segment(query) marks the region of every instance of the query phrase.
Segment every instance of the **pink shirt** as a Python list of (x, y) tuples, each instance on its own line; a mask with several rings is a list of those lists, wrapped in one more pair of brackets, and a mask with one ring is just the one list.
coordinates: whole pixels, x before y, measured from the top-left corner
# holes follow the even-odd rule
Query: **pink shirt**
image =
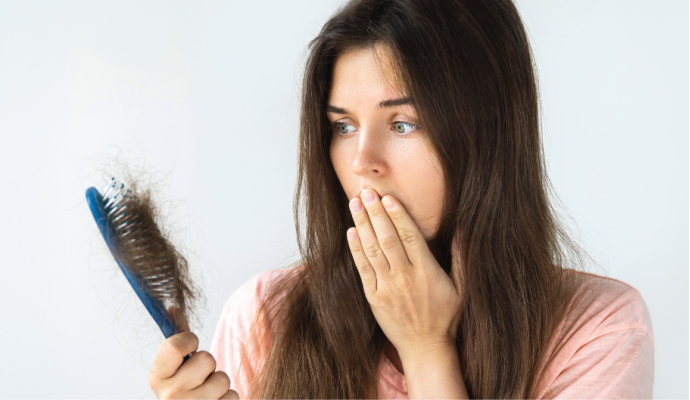
[[(547, 357), (548, 361), (537, 383), (537, 398), (651, 398), (654, 378), (654, 345), (650, 314), (638, 290), (618, 280), (587, 273), (594, 278), (581, 288), (582, 294), (577, 303), (571, 303), (565, 319), (557, 328), (549, 346)], [(267, 271), (259, 274), (241, 286), (229, 299), (225, 305), (209, 351), (217, 361), (217, 369), (226, 372), (231, 380), (231, 388), (237, 391), (241, 399), (250, 398), (249, 387), (258, 371), (259, 363), (267, 356), (270, 345), (268, 337), (259, 343), (257, 351), (250, 354), (240, 370), (240, 357), (247, 343), (248, 331), (269, 281), (293, 269)], [(385, 354), (379, 368), (378, 390), (380, 399), (408, 399), (405, 376), (398, 371)]]

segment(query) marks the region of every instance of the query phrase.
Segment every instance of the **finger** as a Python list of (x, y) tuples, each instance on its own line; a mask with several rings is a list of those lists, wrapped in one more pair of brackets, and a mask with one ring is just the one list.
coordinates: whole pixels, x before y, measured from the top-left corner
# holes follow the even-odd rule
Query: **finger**
[[(211, 374), (215, 371), (216, 363), (212, 355), (206, 351), (200, 351), (193, 354), (179, 369), (177, 373), (170, 378), (172, 382), (171, 384), (183, 390), (191, 390), (198, 387), (204, 383)], [(217, 395), (220, 396), (223, 392), (222, 392)]]
[(411, 266), (411, 264), (405, 249), (402, 244), (395, 226), (380, 200), (378, 195), (374, 190), (368, 189), (361, 192), (361, 196), (379, 245), (384, 253), (392, 272), (397, 268), (403, 270)]
[(183, 332), (189, 332), (190, 330), (188, 323), (186, 319), (180, 309), (176, 306), (170, 306), (167, 310), (173, 320), (178, 333)]
[(188, 398), (195, 398), (216, 399), (227, 393), (230, 387), (230, 380), (226, 373), (222, 371), (216, 371), (211, 374), (202, 384), (188, 393)]
[(423, 236), (417, 225), (407, 212), (399, 201), (392, 196), (388, 195), (383, 197), (382, 202), (397, 232), (399, 238), (412, 265), (424, 265), (424, 261), (429, 257), (433, 257)]
[(195, 351), (198, 347), (199, 341), (196, 335), (191, 332), (182, 332), (174, 335), (164, 341), (159, 348), (150, 373), (150, 381), (155, 382), (167, 379), (174, 375), (182, 363), (183, 357), (187, 354)]
[(388, 261), (379, 244), (375, 232), (360, 197), (355, 197), (350, 202), (350, 207), (364, 255), (366, 256), (376, 272), (376, 276), (380, 279), (384, 278), (390, 271), (390, 267)]
[(230, 400), (238, 400), (240, 399), (239, 395), (236, 391), (232, 390), (227, 391), (220, 399), (223, 400), (229, 399)]
[(349, 228), (347, 234), (349, 246), (362, 281), (365, 293), (367, 296), (372, 295), (377, 291), (377, 279), (375, 270), (364, 253), (362, 247), (356, 228)]

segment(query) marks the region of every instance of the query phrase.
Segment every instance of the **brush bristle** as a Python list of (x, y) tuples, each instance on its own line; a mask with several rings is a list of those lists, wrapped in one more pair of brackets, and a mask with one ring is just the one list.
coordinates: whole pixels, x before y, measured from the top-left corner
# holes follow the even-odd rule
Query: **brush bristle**
[(113, 178), (103, 193), (104, 208), (118, 238), (116, 250), (121, 261), (139, 275), (144, 283), (146, 290), (166, 307), (176, 305), (186, 317), (189, 299), (195, 297), (188, 275), (188, 267), (186, 259), (174, 248), (160, 230), (156, 221), (158, 212), (152, 201), (149, 190), (138, 190), (136, 182), (127, 187)]

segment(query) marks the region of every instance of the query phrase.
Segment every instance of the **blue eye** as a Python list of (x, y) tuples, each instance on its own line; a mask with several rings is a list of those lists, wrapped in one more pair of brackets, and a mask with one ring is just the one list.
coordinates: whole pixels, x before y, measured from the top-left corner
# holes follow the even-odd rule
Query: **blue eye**
[(349, 132), (346, 126), (348, 126), (354, 128), (352, 125), (344, 123), (337, 123), (337, 122), (333, 124), (333, 127), (338, 130), (339, 133), (345, 136), (346, 135), (352, 132), (352, 130), (350, 131)]
[[(406, 136), (418, 128), (416, 125), (410, 123), (399, 121), (397, 121), (392, 124), (396, 132), (400, 136)], [(337, 122), (332, 124), (333, 129), (337, 130), (342, 136), (347, 136), (355, 130), (354, 127), (350, 124), (339, 122)]]
[[(403, 136), (407, 135), (412, 131), (416, 130), (417, 126), (413, 124), (405, 122), (397, 121), (393, 123), (393, 125), (397, 133), (403, 135)], [(410, 131), (409, 131), (405, 133), (405, 127), (411, 127)]]

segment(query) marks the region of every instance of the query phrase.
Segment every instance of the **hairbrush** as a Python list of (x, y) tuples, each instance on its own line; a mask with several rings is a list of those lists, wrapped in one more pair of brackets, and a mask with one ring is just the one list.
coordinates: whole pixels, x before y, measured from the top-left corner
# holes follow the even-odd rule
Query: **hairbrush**
[[(129, 188), (112, 178), (104, 190), (102, 194), (93, 186), (86, 190), (86, 199), (98, 227), (112, 255), (134, 290), (166, 338), (178, 333), (173, 319), (167, 311), (168, 306), (175, 305), (186, 315), (189, 300), (196, 296), (188, 277), (187, 261), (170, 243), (157, 226), (158, 211), (154, 205), (149, 190), (138, 191), (136, 182)], [(190, 355), (184, 358), (185, 362)]]

